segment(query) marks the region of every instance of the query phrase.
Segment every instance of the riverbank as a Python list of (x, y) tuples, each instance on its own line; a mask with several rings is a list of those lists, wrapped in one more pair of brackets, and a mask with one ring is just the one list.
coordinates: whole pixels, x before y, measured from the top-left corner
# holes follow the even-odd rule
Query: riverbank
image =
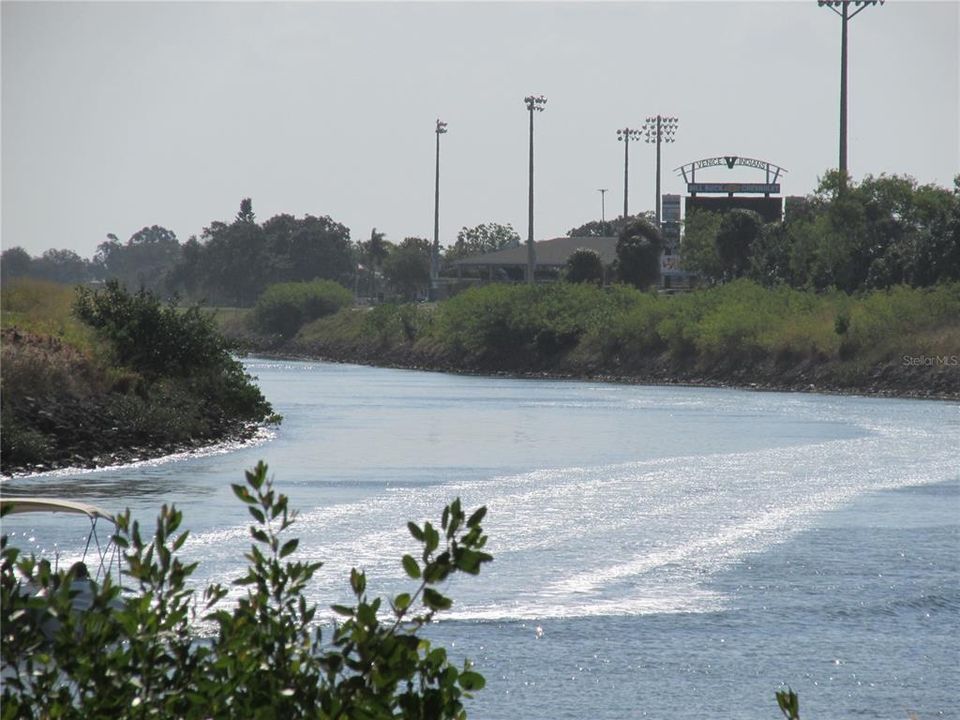
[(470, 291), (432, 308), (412, 305), (349, 309), (306, 325), (291, 339), (259, 334), (233, 313), (222, 330), (251, 352), (275, 356), (467, 374), (569, 379), (636, 384), (662, 384), (960, 400), (960, 285), (924, 290), (901, 288), (854, 298), (841, 294), (818, 295), (785, 289), (769, 290), (744, 281), (683, 296), (659, 297), (623, 288), (606, 291), (590, 287), (562, 285), (536, 288), (495, 286)]
[(5, 476), (48, 471), (66, 467), (91, 468), (121, 464), (188, 451), (220, 443), (250, 439), (262, 423), (273, 420), (272, 409), (206, 316), (192, 309), (182, 313), (148, 295), (131, 295), (114, 285), (96, 293), (33, 281), (3, 288), (4, 324), (0, 341), (2, 379), (0, 471)]

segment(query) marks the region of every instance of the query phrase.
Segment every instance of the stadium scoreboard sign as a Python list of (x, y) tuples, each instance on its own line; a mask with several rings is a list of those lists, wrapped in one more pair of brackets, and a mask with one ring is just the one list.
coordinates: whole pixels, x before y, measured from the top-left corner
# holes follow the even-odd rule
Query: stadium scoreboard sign
[[(768, 222), (781, 220), (782, 214), (782, 198), (776, 197), (781, 191), (779, 180), (785, 169), (767, 161), (733, 155), (725, 155), (694, 161), (675, 169), (682, 176), (687, 185), (686, 211), (687, 215), (693, 210), (707, 210), (713, 212), (724, 212), (737, 208), (752, 210), (758, 213)], [(707, 168), (725, 167), (729, 170), (739, 167), (750, 168), (764, 173), (764, 182), (703, 182), (697, 180), (697, 172)], [(722, 195), (726, 197), (710, 197), (710, 195)]]
[(765, 195), (776, 194), (780, 192), (780, 183), (699, 183), (689, 182), (687, 185), (688, 192), (693, 195), (700, 193), (725, 193), (729, 194), (736, 193), (765, 194)]

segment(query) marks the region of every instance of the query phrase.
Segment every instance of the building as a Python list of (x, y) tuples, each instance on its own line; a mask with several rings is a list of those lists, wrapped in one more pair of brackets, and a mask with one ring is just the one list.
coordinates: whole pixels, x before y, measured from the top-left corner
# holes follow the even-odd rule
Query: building
[[(605, 269), (609, 270), (616, 258), (617, 237), (568, 237), (564, 236), (535, 242), (536, 264), (536, 274), (539, 279), (549, 280), (558, 279), (569, 258), (577, 249), (584, 248), (594, 250), (599, 254)], [(456, 260), (451, 265), (456, 271), (458, 277), (463, 277), (464, 271), (473, 270), (479, 273), (480, 278), (492, 281), (522, 281), (528, 261), (528, 246), (524, 243), (518, 246)]]

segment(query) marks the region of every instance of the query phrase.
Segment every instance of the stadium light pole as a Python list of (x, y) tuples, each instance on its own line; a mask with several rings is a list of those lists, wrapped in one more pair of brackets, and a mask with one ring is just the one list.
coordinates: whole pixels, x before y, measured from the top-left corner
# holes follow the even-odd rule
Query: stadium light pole
[(543, 111), (547, 100), (543, 95), (537, 96), (530, 95), (523, 99), (529, 112), (529, 182), (528, 215), (528, 254), (527, 283), (535, 283), (535, 271), (536, 259), (534, 243), (534, 121), (534, 113)]
[(661, 223), (661, 142), (671, 143), (675, 141), (674, 137), (678, 126), (678, 118), (658, 115), (646, 119), (643, 128), (645, 143), (656, 143), (656, 188), (655, 211), (656, 224), (659, 229)]
[(605, 224), (605, 193), (609, 190), (606, 188), (602, 188), (597, 190), (601, 195), (601, 220), (602, 224)]
[(439, 284), (439, 189), (440, 167), (440, 136), (447, 132), (447, 123), (437, 118), (435, 127), (436, 141), (435, 199), (434, 228), (434, 236), (431, 257), (431, 295), (431, 300), (435, 300)]
[(629, 157), (628, 153), (630, 140), (639, 138), (641, 134), (640, 130), (628, 128), (625, 128), (616, 130), (617, 136), (617, 140), (624, 142), (624, 207), (623, 216), (625, 220), (628, 216), (628, 173)]
[[(840, 190), (845, 190), (847, 179), (847, 59), (848, 25), (850, 20), (869, 6), (878, 4), (882, 5), (885, 0), (818, 0), (818, 6), (826, 6), (841, 18), (841, 55), (840, 88), (839, 153)], [(851, 14), (850, 9), (852, 3), (856, 8)]]

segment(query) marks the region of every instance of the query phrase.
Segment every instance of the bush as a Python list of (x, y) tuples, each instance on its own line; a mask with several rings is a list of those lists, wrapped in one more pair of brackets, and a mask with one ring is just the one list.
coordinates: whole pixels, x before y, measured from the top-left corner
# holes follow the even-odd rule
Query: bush
[[(342, 620), (331, 628), (318, 625), (316, 608), (304, 594), (321, 563), (292, 560), (299, 541), (286, 535), (295, 520), (286, 496), (276, 492), (262, 462), (233, 490), (253, 518), (247, 570), (230, 584), (242, 593), (234, 606), (226, 607), (228, 588), (213, 583), (200, 594), (188, 584), (197, 564), (186, 564), (176, 555), (189, 534), (181, 529), (182, 513), (163, 506), (153, 538), (145, 537), (128, 511), (119, 517), (115, 541), (124, 553), (126, 596), (108, 575), (101, 585), (92, 582), (92, 608), (84, 613), (71, 610), (71, 575), (52, 572), (48, 561), (25, 557), (1, 538), (0, 597), (4, 717), (125, 718), (152, 716), (186, 718), (466, 718), (463, 700), (484, 687), (485, 679), (466, 662), (460, 670), (419, 632), (454, 601), (437, 589), (459, 572), (475, 576), (492, 557), (483, 551), (487, 539), (482, 530), (485, 507), (467, 516), (457, 498), (443, 510), (440, 525), (407, 523), (420, 549), (402, 558), (403, 569), (415, 583), (411, 590), (384, 601), (367, 595), (365, 573), (354, 568), (349, 577), (356, 604), (331, 606)], [(199, 620), (212, 624), (215, 632), (201, 641), (195, 632)], [(32, 585), (38, 592), (23, 592)]]
[(180, 383), (209, 405), (207, 413), (221, 413), (228, 419), (259, 422), (271, 414), (271, 408), (242, 366), (231, 354), (228, 344), (216, 330), (212, 317), (195, 306), (182, 311), (173, 303), (162, 304), (153, 294), (142, 290), (132, 295), (114, 281), (109, 281), (103, 290), (95, 291), (78, 287), (74, 310), (79, 318), (98, 332), (111, 346), (117, 363), (142, 374), (149, 385), (163, 379), (170, 379)]
[(318, 318), (333, 314), (354, 302), (352, 294), (340, 284), (329, 280), (315, 280), (311, 282), (296, 282), (280, 283), (269, 286), (259, 297), (253, 311), (253, 323), (262, 332), (279, 334), (285, 339), (292, 338), (304, 324)]
[(579, 248), (573, 252), (567, 260), (564, 277), (568, 282), (581, 283), (585, 282), (602, 284), (604, 276), (604, 270), (602, 260), (598, 252), (588, 248)]

